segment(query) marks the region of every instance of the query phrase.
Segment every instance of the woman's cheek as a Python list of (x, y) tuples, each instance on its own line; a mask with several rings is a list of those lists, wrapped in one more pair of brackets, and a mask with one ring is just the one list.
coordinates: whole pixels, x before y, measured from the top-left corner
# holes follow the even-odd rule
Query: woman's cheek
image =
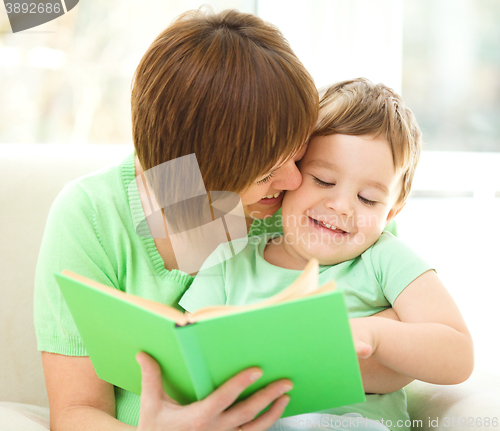
[(245, 206), (254, 204), (261, 200), (264, 195), (265, 197), (266, 187), (259, 186), (253, 185), (255, 186), (251, 186), (251, 188), (240, 194), (240, 197), (243, 205)]

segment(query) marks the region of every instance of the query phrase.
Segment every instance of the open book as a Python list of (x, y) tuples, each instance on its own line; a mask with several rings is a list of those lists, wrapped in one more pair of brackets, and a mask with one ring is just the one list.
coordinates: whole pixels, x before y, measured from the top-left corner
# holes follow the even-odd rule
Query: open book
[(360, 373), (342, 293), (332, 281), (318, 289), (318, 261), (312, 260), (295, 282), (278, 294), (261, 303), (244, 306), (220, 306), (203, 308), (192, 314), (186, 315), (171, 307), (131, 295), (66, 270), (55, 276), (77, 326), (98, 376), (102, 379), (136, 394), (141, 393), (141, 370), (134, 357), (140, 351), (145, 351), (157, 360), (162, 369), (164, 387), (167, 394), (180, 403), (185, 404), (204, 398), (225, 381), (245, 368), (258, 365), (265, 375), (242, 393), (241, 399), (280, 378), (290, 378), (295, 386), (289, 393), (291, 398), (283, 416), (291, 416), (365, 401)]

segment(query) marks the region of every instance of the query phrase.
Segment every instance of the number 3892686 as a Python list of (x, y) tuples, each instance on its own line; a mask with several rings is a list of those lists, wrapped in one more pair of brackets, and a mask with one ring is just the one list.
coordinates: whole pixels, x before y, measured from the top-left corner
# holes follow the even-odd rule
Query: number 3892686
[(60, 3), (41, 3), (37, 4), (33, 3), (7, 3), (5, 4), (7, 12), (8, 13), (58, 13), (62, 12)]

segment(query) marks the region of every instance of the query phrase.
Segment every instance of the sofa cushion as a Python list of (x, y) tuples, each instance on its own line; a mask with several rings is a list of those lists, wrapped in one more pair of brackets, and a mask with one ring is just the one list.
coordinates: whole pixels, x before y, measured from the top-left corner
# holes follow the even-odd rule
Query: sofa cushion
[[(405, 388), (408, 398), (408, 411), (412, 421), (423, 421), (413, 423), (413, 430), (425, 431), (484, 430), (500, 430), (500, 375), (481, 369), (475, 369), (472, 375), (466, 382), (456, 385), (435, 385), (418, 381), (413, 382)], [(494, 426), (493, 418), (496, 418), (496, 426)]]
[(26, 404), (4, 402), (0, 402), (1, 431), (46, 431), (50, 429), (49, 412), (49, 408), (35, 406)]
[(66, 183), (100, 168), (110, 163), (118, 161), (133, 151), (133, 146), (81, 146), (42, 144), (0, 144), (0, 181), (2, 185), (0, 212), (0, 257), (0, 342), (0, 401), (27, 403), (42, 406), (48, 406), (40, 355), (37, 351), (33, 320), (33, 285), (36, 262), (44, 228), (48, 213), (54, 199)]

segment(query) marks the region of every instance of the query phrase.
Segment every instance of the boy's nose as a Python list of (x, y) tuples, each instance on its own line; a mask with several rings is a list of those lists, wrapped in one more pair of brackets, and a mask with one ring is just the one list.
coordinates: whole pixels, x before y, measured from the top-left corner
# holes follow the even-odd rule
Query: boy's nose
[(335, 211), (339, 215), (349, 217), (353, 216), (354, 212), (354, 209), (350, 198), (340, 192), (335, 194), (335, 196), (330, 197), (326, 202), (327, 207)]

